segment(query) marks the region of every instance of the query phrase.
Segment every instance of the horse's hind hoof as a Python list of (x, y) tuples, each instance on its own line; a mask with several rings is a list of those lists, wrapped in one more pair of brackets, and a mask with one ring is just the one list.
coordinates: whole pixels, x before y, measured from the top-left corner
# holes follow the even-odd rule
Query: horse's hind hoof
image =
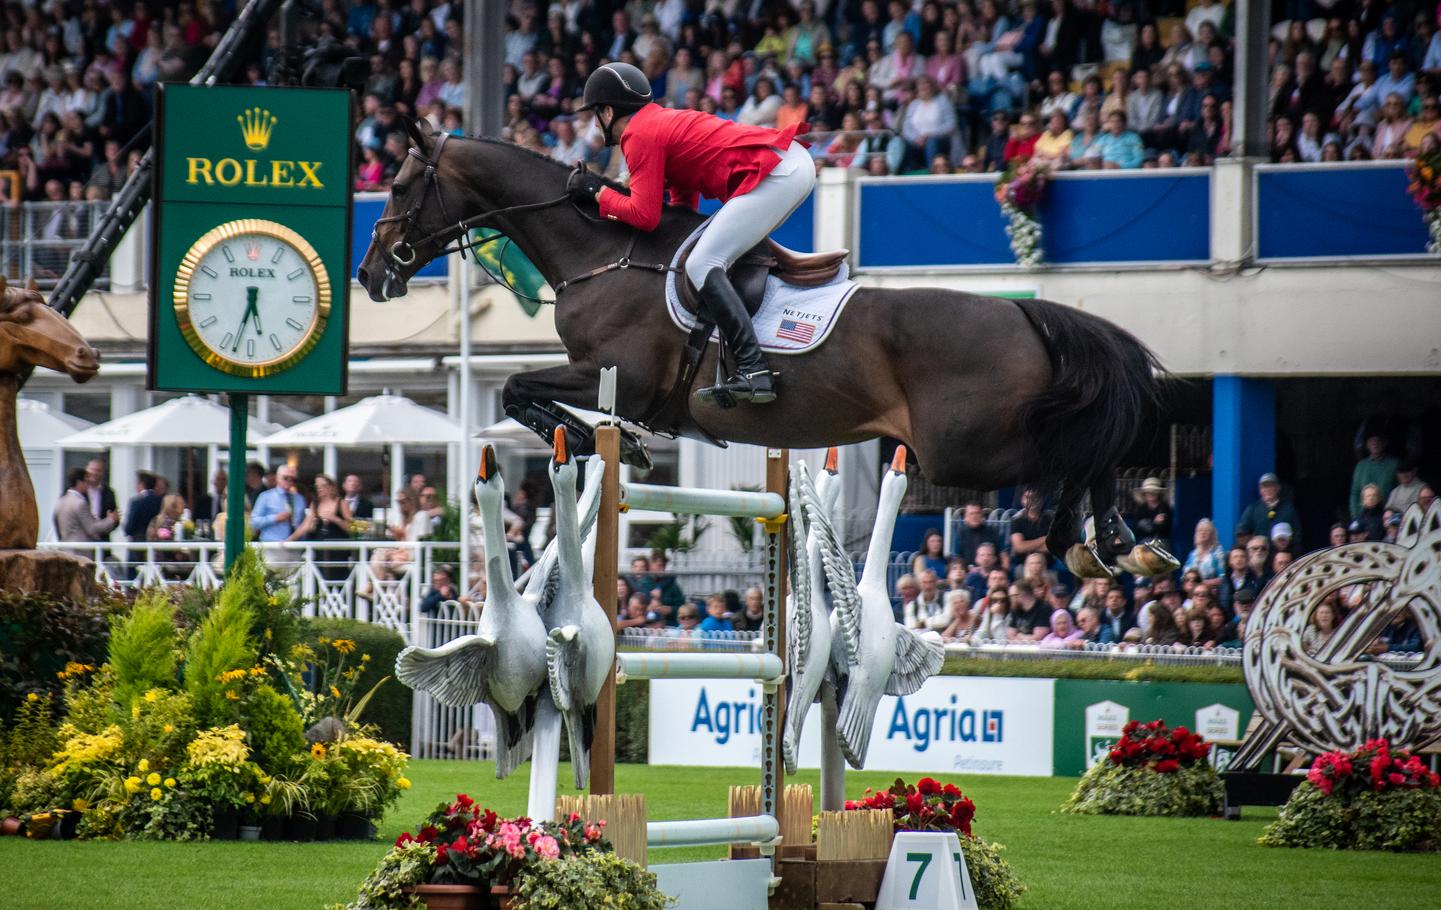
[(1180, 562), (1155, 540), (1148, 540), (1133, 547), (1130, 552), (1117, 558), (1117, 564), (1126, 571), (1139, 576), (1153, 576), (1170, 574), (1180, 568)]
[(643, 441), (635, 433), (622, 429), (620, 436), (620, 459), (622, 463), (647, 472), (653, 468), (653, 461)]
[(1113, 578), (1115, 573), (1098, 558), (1092, 545), (1076, 543), (1072, 545), (1065, 554), (1065, 562), (1069, 570), (1078, 577), (1087, 578)]

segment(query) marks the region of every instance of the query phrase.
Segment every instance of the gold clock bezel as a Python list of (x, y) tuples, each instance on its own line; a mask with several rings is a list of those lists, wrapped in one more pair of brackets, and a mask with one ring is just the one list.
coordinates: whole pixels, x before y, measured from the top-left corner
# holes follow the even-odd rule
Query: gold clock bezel
[[(301, 235), (287, 226), (266, 219), (239, 219), (222, 224), (203, 234), (186, 252), (177, 270), (172, 298), (178, 326), (189, 347), (209, 366), (227, 374), (247, 378), (260, 378), (281, 372), (293, 366), (310, 353), (323, 335), (330, 313), (332, 290), (325, 265), (311, 244)], [(218, 244), (246, 235), (259, 234), (289, 245), (300, 257), (316, 282), (317, 305), (303, 340), (296, 348), (268, 361), (251, 363), (235, 360), (212, 348), (201, 338), (191, 319), (189, 296), (191, 281), (200, 261)]]

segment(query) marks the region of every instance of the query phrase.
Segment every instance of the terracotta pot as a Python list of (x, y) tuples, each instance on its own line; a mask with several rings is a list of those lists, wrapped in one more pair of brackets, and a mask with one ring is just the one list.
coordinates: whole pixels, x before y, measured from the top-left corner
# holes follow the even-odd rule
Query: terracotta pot
[(21, 818), (12, 815), (0, 820), (0, 836), (20, 836), (24, 834), (25, 826), (24, 822)]
[(424, 884), (415, 886), (408, 890), (422, 900), (428, 910), (486, 910), (486, 891), (481, 887), (469, 885), (441, 884)]

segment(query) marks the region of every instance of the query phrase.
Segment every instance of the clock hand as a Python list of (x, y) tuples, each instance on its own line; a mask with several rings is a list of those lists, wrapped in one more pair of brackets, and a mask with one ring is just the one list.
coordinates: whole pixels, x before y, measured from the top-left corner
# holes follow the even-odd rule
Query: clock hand
[(242, 337), (244, 329), (250, 318), (252, 308), (248, 305), (244, 312), (241, 324), (238, 328), (235, 337), (235, 342), (232, 348), (232, 353), (238, 352), (238, 348)]
[(258, 287), (247, 287), (248, 301), (248, 308), (253, 315), (257, 333), (259, 335), (263, 335), (260, 316), (258, 309)]

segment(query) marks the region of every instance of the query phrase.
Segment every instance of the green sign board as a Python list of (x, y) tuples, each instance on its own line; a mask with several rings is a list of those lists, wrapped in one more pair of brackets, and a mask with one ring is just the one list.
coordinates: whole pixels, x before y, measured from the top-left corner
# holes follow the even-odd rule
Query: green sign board
[[(1102, 758), (1120, 736), (1122, 727), (1129, 719), (1145, 723), (1159, 718), (1169, 726), (1183, 725), (1200, 733), (1210, 741), (1236, 741), (1244, 732), (1254, 709), (1247, 687), (1240, 684), (1168, 683), (1133, 681), (1059, 679), (1055, 680), (1053, 773), (1057, 776), (1080, 776), (1094, 760)], [(1222, 761), (1234, 747), (1218, 746)]]
[(346, 89), (162, 85), (156, 123), (158, 139), (154, 189), (149, 349), (149, 387), (172, 391), (338, 395), (346, 390), (352, 154), (351, 96)]

